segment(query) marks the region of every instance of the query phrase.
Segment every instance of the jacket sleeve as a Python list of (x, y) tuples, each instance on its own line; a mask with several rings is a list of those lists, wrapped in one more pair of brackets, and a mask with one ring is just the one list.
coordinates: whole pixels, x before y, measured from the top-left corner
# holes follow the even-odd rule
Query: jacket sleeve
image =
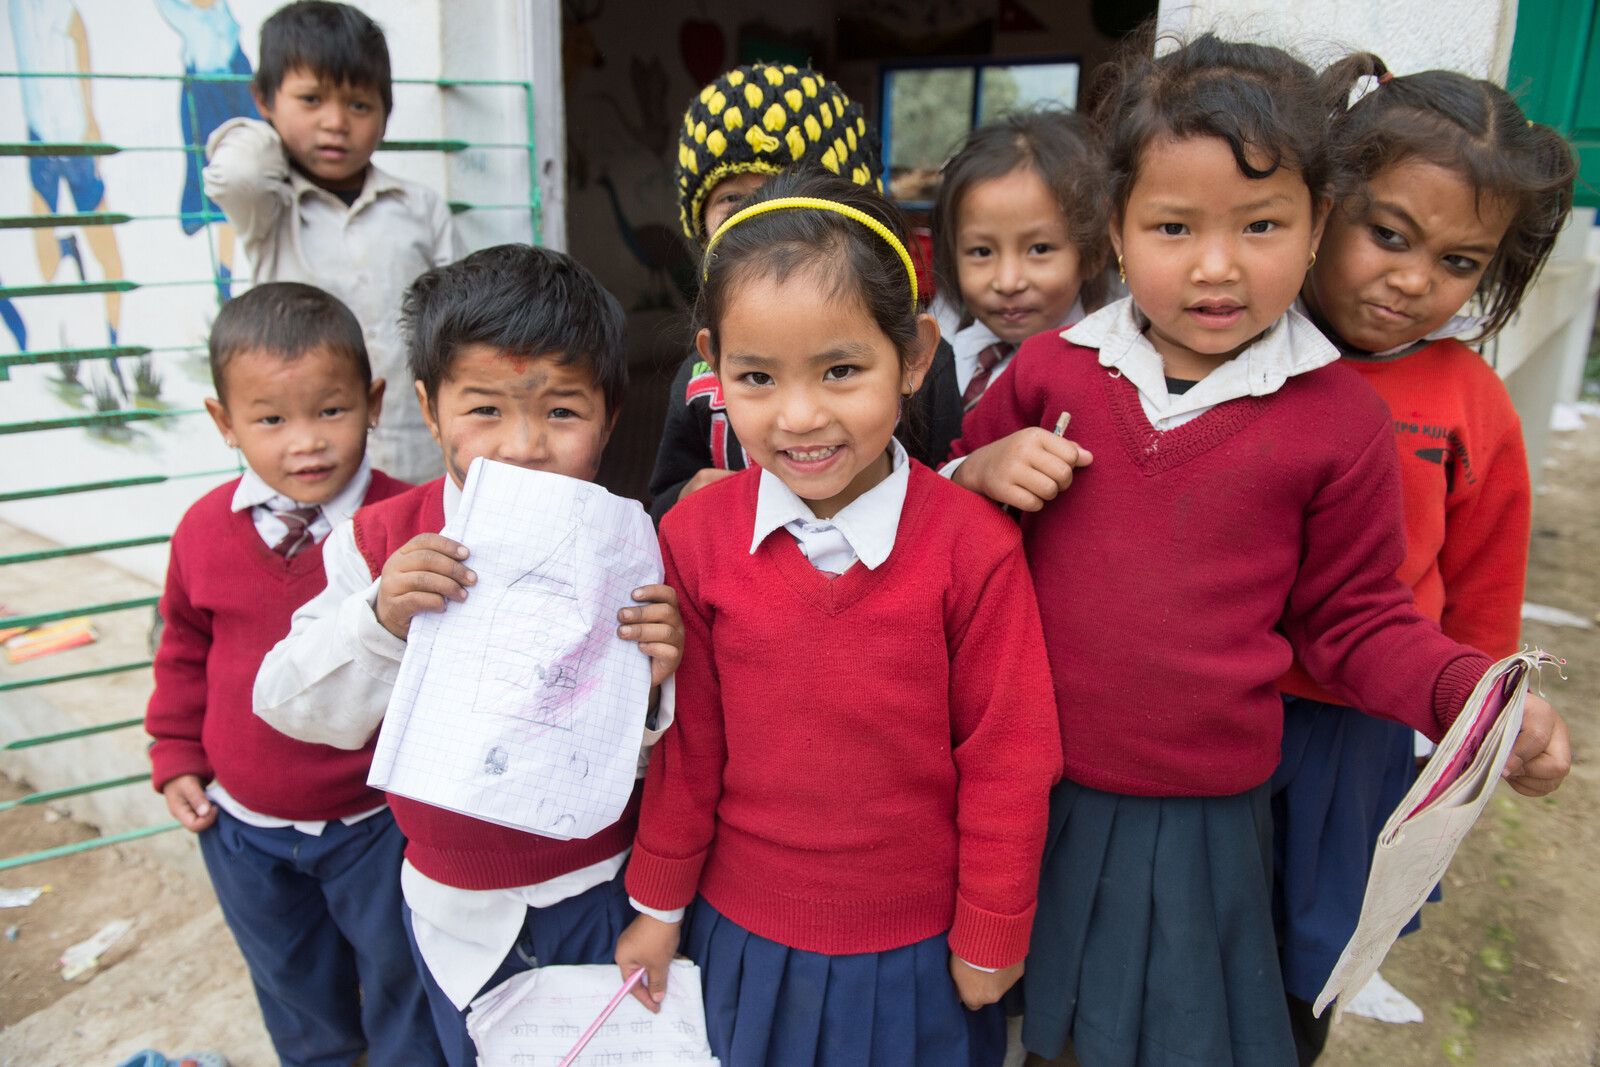
[(294, 613), (290, 633), (265, 656), (253, 689), (254, 713), (280, 732), (298, 740), (349, 750), (362, 748), (382, 721), (406, 645), (378, 622), (374, 612), (377, 584), (355, 544), (352, 524), (348, 520), (337, 526), (324, 543), (323, 557), (327, 587)]
[(977, 577), (977, 604), (950, 636), (950, 696), (953, 757), (957, 769), (958, 885), (954, 922), (947, 938), (952, 951), (969, 964), (999, 969), (1020, 962), (1027, 952), (1036, 903), (1037, 884), (1047, 827), (1050, 789), (1061, 777), (1063, 762), (1058, 713), (1034, 590), (1015, 527), (997, 514), (988, 517), (998, 528), (988, 542), (1010, 543), (1010, 548), (987, 574)]
[(1520, 424), (1501, 390), (1510, 424), (1474, 469), (1475, 481), (1460, 497), (1447, 502), (1445, 539), (1438, 559), (1446, 597), (1440, 624), (1446, 634), (1497, 659), (1514, 653), (1519, 646), (1531, 520), (1531, 485)]
[(205, 192), (220, 207), (253, 261), (259, 260), (258, 250), (271, 239), (288, 209), (293, 192), (289, 182), (289, 163), (280, 137), (270, 124), (259, 119), (233, 118), (222, 124), (208, 138), (206, 147), (208, 162), (202, 173)]
[(687, 906), (693, 899), (714, 836), (715, 813), (721, 797), (723, 768), (727, 757), (719, 682), (712, 654), (712, 629), (693, 577), (680, 570), (668, 536), (662, 542), (667, 582), (678, 591), (685, 632), (685, 651), (677, 674), (676, 719), (651, 752), (634, 850), (628, 865), (626, 884), (629, 896), (650, 908), (667, 911)]
[(1437, 741), (1455, 720), (1475, 684), (1492, 663), (1486, 656), (1446, 637), (1437, 624), (1416, 611), (1410, 590), (1396, 575), (1405, 547), (1398, 463), (1392, 432), (1386, 419), (1379, 423), (1354, 463), (1316, 492), (1305, 514), (1301, 562), (1281, 625), (1310, 676), (1339, 700), (1384, 718), (1400, 721)]
[(182, 548), (185, 543), (181, 527), (175, 538), (159, 610), (164, 626), (154, 664), (155, 687), (147, 709), (145, 729), (154, 740), (150, 750), (153, 786), (158, 793), (172, 779), (191, 773), (208, 783), (214, 774), (202, 744), (202, 731), (207, 702), (206, 668), (212, 641), (212, 622), (210, 613), (194, 605), (188, 597), (182, 564)]
[(700, 356), (692, 351), (681, 365), (670, 387), (667, 411), (655, 465), (649, 484), (652, 517), (658, 526), (668, 510), (676, 504), (685, 485), (698, 471), (712, 466), (709, 435), (709, 407), (688, 404), (686, 391)]

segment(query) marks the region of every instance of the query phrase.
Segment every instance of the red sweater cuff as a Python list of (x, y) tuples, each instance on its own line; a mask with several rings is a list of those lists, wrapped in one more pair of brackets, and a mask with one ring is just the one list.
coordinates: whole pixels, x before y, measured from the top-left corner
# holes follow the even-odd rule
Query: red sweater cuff
[(1036, 903), (1031, 904), (1025, 912), (1012, 916), (1001, 915), (981, 909), (970, 903), (958, 892), (955, 915), (948, 939), (951, 951), (966, 963), (981, 967), (1001, 969), (1020, 962), (1027, 956)]
[(630, 896), (649, 907), (665, 911), (688, 906), (696, 895), (701, 872), (707, 856), (706, 849), (684, 859), (671, 859), (653, 854), (636, 840), (625, 878), (625, 885)]
[(1440, 674), (1434, 693), (1434, 714), (1439, 726), (1439, 736), (1429, 738), (1437, 743), (1458, 717), (1473, 689), (1492, 665), (1494, 661), (1480, 654), (1471, 654), (1459, 658), (1450, 663)]
[(186, 774), (193, 774), (199, 777), (203, 785), (208, 783), (214, 778), (214, 773), (202, 746), (197, 742), (166, 740), (153, 745), (150, 752), (152, 763), (152, 784), (156, 792), (161, 792), (166, 784), (176, 778)]

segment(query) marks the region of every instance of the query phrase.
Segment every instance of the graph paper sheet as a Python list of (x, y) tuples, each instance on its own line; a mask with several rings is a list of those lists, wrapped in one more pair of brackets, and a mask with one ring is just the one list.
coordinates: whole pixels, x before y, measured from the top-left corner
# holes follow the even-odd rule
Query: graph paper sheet
[(1403, 926), (1418, 912), (1492, 794), (1509, 757), (1522, 722), (1529, 676), (1544, 664), (1558, 662), (1537, 650), (1507, 657), (1494, 665), (1481, 679), (1422, 774), (1384, 826), (1374, 856), (1358, 926), (1313, 1008), (1318, 1016), (1337, 996), (1358, 994), (1379, 967)]
[(650, 661), (635, 643), (616, 637), (617, 610), (632, 603), (632, 589), (662, 581), (663, 569), (653, 525), (641, 506), (584, 481), (478, 459), (470, 467), (459, 508), (442, 533), (467, 546), (477, 579), (464, 602), (415, 617), (371, 765), (369, 785), (477, 818), (559, 839), (586, 838), (617, 821), (633, 789), (650, 688)]
[[(473, 1002), (466, 1023), (477, 1049), (479, 1067), (557, 1067), (622, 984), (615, 965), (541, 967), (518, 974)], [(694, 1067), (718, 1065), (707, 1042), (699, 971), (691, 961), (679, 959), (670, 964), (667, 993), (659, 1014), (653, 1014), (631, 996), (625, 998), (575, 1060), (574, 1066), (651, 1064)]]

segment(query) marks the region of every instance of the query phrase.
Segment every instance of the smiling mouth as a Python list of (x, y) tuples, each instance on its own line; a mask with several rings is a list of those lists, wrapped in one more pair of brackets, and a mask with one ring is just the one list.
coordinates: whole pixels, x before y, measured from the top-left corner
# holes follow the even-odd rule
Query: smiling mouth
[(784, 455), (794, 463), (814, 463), (829, 458), (837, 451), (840, 445), (816, 447), (807, 449), (789, 449), (781, 450)]

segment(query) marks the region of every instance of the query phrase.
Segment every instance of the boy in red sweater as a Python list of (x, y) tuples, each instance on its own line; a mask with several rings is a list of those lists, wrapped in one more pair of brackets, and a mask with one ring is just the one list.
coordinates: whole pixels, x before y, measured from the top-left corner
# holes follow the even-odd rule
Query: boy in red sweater
[[(620, 407), (626, 379), (621, 308), (587, 271), (564, 254), (506, 244), (421, 275), (404, 300), (411, 366), (424, 418), (442, 451), (449, 475), (362, 511), (337, 531), (324, 558), (328, 589), (296, 613), (290, 636), (269, 654), (255, 683), (254, 706), (258, 716), (290, 736), (353, 750), (370, 744), (385, 712), (413, 616), (465, 600), (475, 580), (466, 547), (439, 534), (458, 504), (471, 460), (483, 458), (593, 481)], [(445, 1054), (452, 1067), (467, 1067), (477, 1056), (465, 1025), (466, 1008), (478, 994), (535, 965), (610, 963), (616, 938), (632, 917), (621, 875), (637, 822), (637, 794), (616, 824), (587, 839), (559, 841), (472, 818), (398, 796), (389, 799), (408, 843), (399, 881), (405, 898), (406, 930)], [(654, 743), (672, 719), (671, 676), (680, 659), (685, 635), (672, 588), (657, 584), (633, 592), (640, 605), (620, 609), (618, 637), (635, 641), (652, 660), (652, 707), (639, 709), (642, 749)]]
[(284, 1064), (349, 1063), (366, 1053), (374, 1062), (438, 1063), (442, 1060), (403, 936), (397, 879), (404, 839), (381, 794), (365, 786), (371, 747), (348, 751), (287, 739), (253, 716), (246, 697), (264, 654), (288, 632), (293, 611), (323, 589), (322, 540), (361, 506), (395, 496), (408, 486), (371, 468), (365, 455), (366, 437), (378, 420), (385, 382), (372, 379), (360, 324), (342, 302), (309, 284), (277, 283), (259, 286), (223, 306), (210, 337), (210, 362), (218, 397), (205, 402), (226, 442), (240, 449), (248, 468), (241, 477), (210, 492), (189, 510), (173, 536), (161, 617), (165, 621), (145, 727), (152, 736), (153, 783), (181, 824), (196, 834), (225, 917), (250, 968), (267, 1029)]

